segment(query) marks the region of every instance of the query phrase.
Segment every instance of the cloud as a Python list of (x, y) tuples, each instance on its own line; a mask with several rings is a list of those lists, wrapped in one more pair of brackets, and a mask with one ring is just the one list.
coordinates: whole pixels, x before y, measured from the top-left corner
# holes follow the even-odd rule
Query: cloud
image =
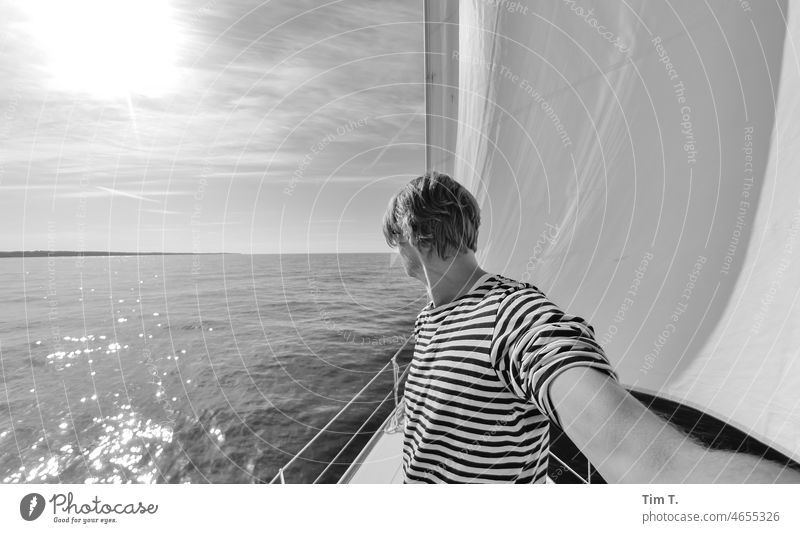
[[(0, 20), (0, 85), (0, 117), (8, 114), (7, 131), (0, 129), (0, 190), (25, 192), (32, 208), (58, 210), (73, 218), (76, 198), (107, 198), (135, 200), (114, 202), (113, 216), (124, 220), (142, 211), (155, 215), (189, 214), (198, 206), (210, 220), (224, 220), (226, 209), (247, 212), (247, 219), (279, 212), (286, 203), (305, 196), (286, 197), (281, 191), (315, 145), (350, 120), (367, 119), (367, 126), (340, 136), (312, 157), (297, 185), (310, 189), (331, 188), (330, 198), (338, 198), (359, 185), (377, 182), (385, 176), (418, 173), (421, 162), (423, 122), (413, 118), (423, 112), (421, 6), (411, 2), (352, 0), (323, 5), (310, 0), (292, 2), (171, 0), (182, 37), (176, 91), (160, 98), (135, 96), (128, 99), (100, 100), (50, 87), (46, 55), (36, 49), (22, 0), (14, 2), (5, 20)], [(19, 209), (0, 210), (0, 226), (19, 227)], [(109, 234), (101, 221), (92, 227), (100, 243)], [(385, 203), (382, 193), (368, 186), (363, 194), (374, 195), (376, 207)], [(364, 222), (374, 215), (365, 211), (353, 214)], [(265, 229), (264, 243), (278, 238)], [(242, 230), (241, 242), (251, 243), (251, 236)]]
[(141, 211), (145, 212), (150, 213), (165, 215), (185, 215), (189, 214), (185, 212), (165, 209), (142, 209)]
[[(61, 199), (87, 198), (116, 197), (130, 198), (135, 200), (156, 203), (161, 202), (151, 197), (180, 196), (189, 196), (194, 194), (188, 191), (170, 191), (164, 190), (144, 191), (135, 191), (135, 192), (102, 186), (95, 186), (94, 189), (86, 190), (79, 190), (74, 187), (70, 187), (66, 192), (58, 192), (57, 197)], [(52, 190), (52, 186), (48, 187)]]
[(111, 196), (121, 196), (139, 200), (157, 203), (159, 201), (129, 192), (124, 191), (100, 186), (96, 186), (96, 188), (107, 193)]

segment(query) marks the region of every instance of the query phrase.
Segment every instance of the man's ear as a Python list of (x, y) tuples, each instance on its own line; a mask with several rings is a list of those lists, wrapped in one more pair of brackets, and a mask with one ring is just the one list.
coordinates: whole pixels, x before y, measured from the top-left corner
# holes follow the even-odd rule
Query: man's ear
[(416, 252), (421, 259), (432, 259), (431, 253), (435, 253), (434, 247), (420, 243), (410, 238), (409, 243)]
[(441, 257), (438, 251), (435, 246), (431, 245), (422, 245), (424, 246), (416, 247), (415, 248), (423, 259), (429, 263), (434, 261), (445, 262), (453, 258), (452, 254), (445, 258)]

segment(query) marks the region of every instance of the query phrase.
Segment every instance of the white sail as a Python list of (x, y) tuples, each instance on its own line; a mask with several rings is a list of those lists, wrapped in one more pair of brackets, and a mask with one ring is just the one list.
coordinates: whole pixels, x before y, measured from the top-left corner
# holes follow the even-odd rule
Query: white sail
[[(427, 21), (443, 21), (458, 14), (458, 48), (451, 33), (434, 38), (426, 31), (427, 56), (458, 58), (457, 114), (448, 98), (428, 98), (428, 113), (450, 123), (457, 118), (457, 134), (429, 134), (429, 165), (466, 182), (479, 199), (484, 214), (479, 253), (485, 268), (535, 284), (565, 309), (589, 319), (625, 385), (693, 405), (763, 440), (796, 460), (800, 459), (800, 303), (800, 179), (800, 60), (793, 37), (800, 36), (800, 17), (785, 1), (757, 3), (705, 0), (608, 2), (584, 0), (466, 0), (461, 3), (426, 1)], [(426, 76), (453, 77), (453, 66), (439, 69), (429, 59)]]

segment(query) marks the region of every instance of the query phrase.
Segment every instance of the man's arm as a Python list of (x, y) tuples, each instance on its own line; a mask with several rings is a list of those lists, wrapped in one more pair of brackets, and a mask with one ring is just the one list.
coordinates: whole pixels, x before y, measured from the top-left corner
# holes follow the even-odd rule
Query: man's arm
[(800, 473), (778, 464), (746, 454), (706, 449), (650, 411), (610, 377), (594, 368), (578, 366), (566, 369), (553, 379), (549, 389), (550, 399), (565, 432), (609, 483), (631, 482), (637, 483), (800, 483)]

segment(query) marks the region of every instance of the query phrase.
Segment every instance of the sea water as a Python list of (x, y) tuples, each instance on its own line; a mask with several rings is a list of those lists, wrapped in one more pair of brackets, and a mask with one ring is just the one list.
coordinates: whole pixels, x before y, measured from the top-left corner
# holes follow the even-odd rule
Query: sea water
[[(421, 284), (406, 277), (395, 256), (386, 254), (292, 255), (221, 255), (14, 258), (0, 260), (0, 482), (124, 483), (183, 482), (239, 483), (267, 481), (387, 363), (411, 333), (415, 314), (426, 303)], [(312, 481), (393, 388), (390, 371), (377, 380), (320, 440), (320, 445), (297, 461), (288, 481)]]

